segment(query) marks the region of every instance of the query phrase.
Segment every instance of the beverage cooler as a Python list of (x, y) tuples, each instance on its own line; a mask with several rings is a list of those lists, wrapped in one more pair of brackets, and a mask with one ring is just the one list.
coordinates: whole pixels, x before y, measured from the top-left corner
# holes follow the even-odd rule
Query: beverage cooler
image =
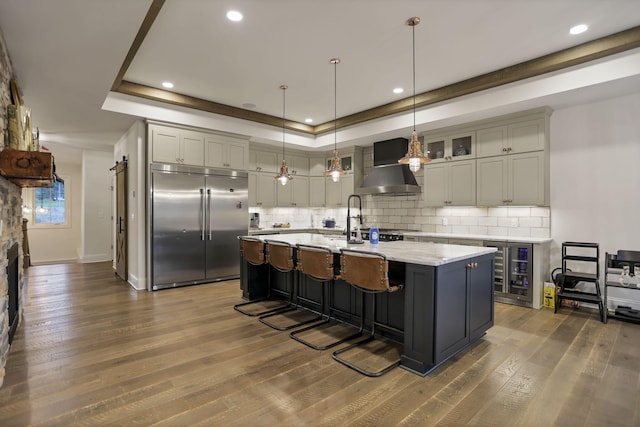
[(497, 248), (494, 264), (495, 265), (494, 282), (495, 300), (501, 302), (508, 303), (530, 307), (533, 305), (533, 245), (521, 243), (489, 242), (485, 242), (484, 246)]

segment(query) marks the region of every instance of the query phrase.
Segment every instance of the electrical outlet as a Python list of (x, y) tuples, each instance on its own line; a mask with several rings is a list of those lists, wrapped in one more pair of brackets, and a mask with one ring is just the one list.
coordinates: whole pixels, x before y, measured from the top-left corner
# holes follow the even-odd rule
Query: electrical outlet
[(444, 226), (448, 225), (448, 219), (445, 217), (443, 217), (442, 220), (442, 225), (446, 225)]

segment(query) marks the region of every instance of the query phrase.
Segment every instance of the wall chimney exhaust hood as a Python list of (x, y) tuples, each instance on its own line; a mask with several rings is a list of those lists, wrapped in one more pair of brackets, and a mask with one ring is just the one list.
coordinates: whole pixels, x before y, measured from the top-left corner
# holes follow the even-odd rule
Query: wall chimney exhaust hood
[(355, 192), (359, 194), (411, 194), (420, 193), (421, 189), (416, 180), (414, 175), (410, 170), (408, 165), (398, 163), (397, 159), (402, 158), (407, 151), (408, 145), (408, 140), (404, 138), (398, 138), (390, 140), (373, 143), (374, 157), (374, 166), (365, 178), (361, 187)]

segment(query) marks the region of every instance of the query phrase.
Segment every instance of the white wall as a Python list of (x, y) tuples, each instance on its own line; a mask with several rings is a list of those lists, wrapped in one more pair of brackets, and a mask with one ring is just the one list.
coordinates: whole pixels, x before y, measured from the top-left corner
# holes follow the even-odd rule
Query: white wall
[(42, 264), (69, 263), (78, 262), (80, 256), (82, 221), (82, 172), (80, 163), (67, 163), (65, 157), (57, 155), (55, 149), (51, 149), (55, 157), (56, 170), (58, 174), (65, 177), (65, 194), (70, 211), (70, 224), (66, 227), (49, 227), (35, 226), (32, 222), (28, 222), (28, 235), (31, 260), (33, 265)]
[[(551, 117), (551, 233), (552, 241), (551, 268), (561, 266), (561, 243), (567, 241), (599, 242), (601, 258), (600, 269), (604, 271), (604, 252), (615, 252), (620, 249), (640, 250), (640, 138), (640, 94), (625, 96), (558, 110)], [(614, 289), (609, 289), (613, 300), (640, 308), (640, 292)], [(610, 308), (615, 303), (610, 301)]]
[(583, 241), (600, 243), (601, 252), (621, 249), (640, 250), (640, 160), (640, 93), (554, 111), (551, 118), (551, 212), (552, 238), (557, 249), (563, 241)]
[(123, 156), (127, 158), (128, 178), (128, 193), (127, 197), (128, 209), (128, 231), (127, 235), (128, 243), (127, 255), (128, 281), (135, 289), (142, 290), (146, 288), (146, 219), (145, 204), (146, 196), (145, 141), (145, 127), (143, 121), (137, 121), (120, 139), (114, 146), (114, 160), (122, 161)]
[(111, 184), (113, 172), (109, 170), (113, 165), (113, 154), (109, 152), (91, 151), (83, 151), (82, 172), (83, 194), (82, 207), (82, 240), (80, 262), (91, 262), (110, 261), (112, 257)]

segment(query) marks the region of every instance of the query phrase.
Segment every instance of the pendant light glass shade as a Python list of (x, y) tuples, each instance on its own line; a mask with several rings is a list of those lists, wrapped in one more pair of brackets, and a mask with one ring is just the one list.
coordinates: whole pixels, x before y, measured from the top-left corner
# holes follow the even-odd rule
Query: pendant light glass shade
[(337, 65), (341, 60), (337, 58), (333, 58), (329, 62), (334, 65), (334, 149), (329, 169), (323, 174), (326, 176), (331, 176), (332, 182), (338, 182), (340, 177), (346, 175), (346, 174), (341, 165), (341, 161), (337, 151)]
[(420, 17), (412, 17), (407, 20), (406, 24), (412, 27), (413, 52), (412, 50), (413, 69), (413, 130), (406, 155), (397, 162), (401, 164), (408, 164), (411, 171), (415, 173), (419, 171), (422, 164), (430, 162), (429, 158), (424, 156), (422, 150), (420, 142), (418, 139), (415, 127), (416, 113), (416, 100), (415, 77), (415, 26), (420, 23)]
[(279, 173), (275, 178), (279, 181), (281, 185), (285, 185), (294, 178), (289, 174), (288, 169), (285, 158), (285, 92), (288, 87), (287, 85), (281, 85), (280, 88), (283, 92), (283, 119), (282, 123), (283, 135), (283, 157), (282, 162)]

